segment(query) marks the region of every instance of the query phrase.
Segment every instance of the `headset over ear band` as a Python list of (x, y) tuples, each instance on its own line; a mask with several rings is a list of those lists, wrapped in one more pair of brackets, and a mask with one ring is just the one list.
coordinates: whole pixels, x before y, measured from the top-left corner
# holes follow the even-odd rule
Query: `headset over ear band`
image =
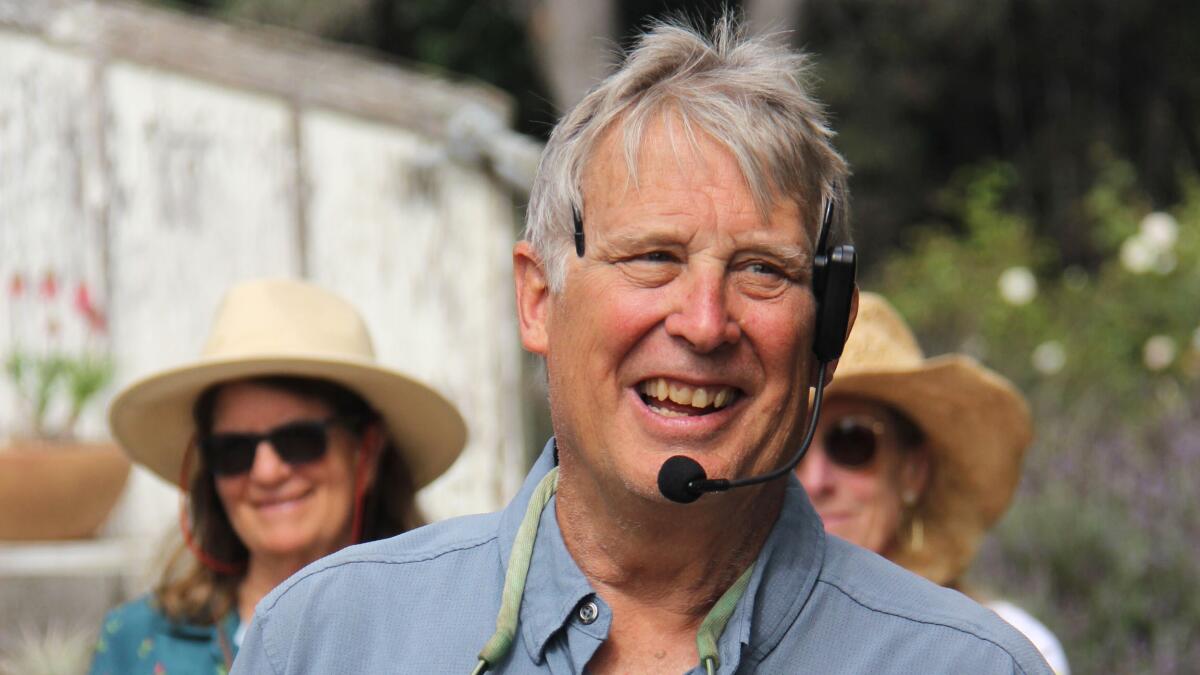
[[(838, 245), (829, 252), (828, 247), (833, 210), (831, 201), (827, 201), (814, 255), (812, 280), (813, 292), (817, 306), (814, 336), (813, 351), (822, 364), (831, 362), (841, 355), (847, 334), (856, 273), (856, 252), (854, 246), (849, 244)], [(578, 208), (572, 207), (575, 252), (582, 258), (586, 250), (582, 219)]]
[(574, 222), (574, 243), (577, 257), (583, 257), (585, 252), (585, 244), (582, 220), (579, 209), (573, 206), (572, 211)]

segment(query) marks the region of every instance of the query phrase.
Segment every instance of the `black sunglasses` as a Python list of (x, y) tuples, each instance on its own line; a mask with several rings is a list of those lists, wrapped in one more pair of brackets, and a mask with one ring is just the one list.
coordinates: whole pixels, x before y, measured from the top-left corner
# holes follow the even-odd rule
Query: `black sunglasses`
[(866, 467), (874, 461), (878, 450), (879, 439), (884, 432), (884, 425), (874, 418), (858, 416), (850, 416), (839, 420), (826, 431), (824, 438), (825, 453), (829, 460), (842, 467), (857, 469)]
[(199, 439), (199, 447), (207, 467), (216, 476), (232, 476), (249, 472), (254, 463), (258, 445), (264, 440), (269, 442), (277, 455), (290, 465), (298, 465), (315, 461), (324, 456), (328, 448), (328, 428), (336, 424), (347, 425), (347, 420), (335, 418), (327, 420), (300, 420), (287, 423), (261, 434), (249, 433), (215, 433)]

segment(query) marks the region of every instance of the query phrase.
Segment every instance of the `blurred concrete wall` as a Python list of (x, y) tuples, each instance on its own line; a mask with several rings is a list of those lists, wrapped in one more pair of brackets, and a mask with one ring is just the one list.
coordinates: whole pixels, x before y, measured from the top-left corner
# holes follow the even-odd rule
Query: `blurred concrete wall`
[[(537, 148), (515, 158), (489, 155), (484, 137), (509, 134), (510, 100), (496, 90), (415, 72), (289, 34), (233, 27), (136, 5), (58, 0), (0, 0), (0, 280), (21, 272), (35, 281), (53, 269), (65, 285), (86, 281), (110, 314), (108, 342), (119, 368), (117, 383), (105, 395), (145, 373), (195, 358), (222, 291), (239, 279), (275, 275), (305, 277), (346, 295), (367, 315), (381, 362), (428, 380), (459, 406), (469, 423), (470, 444), (458, 464), (420, 496), (431, 518), (495, 509), (516, 491), (532, 441), (525, 438), (509, 253), (515, 230), (513, 194), (500, 173), (531, 172)], [(147, 536), (172, 527), (177, 499), (170, 487), (138, 471), (108, 528), (110, 534)], [(0, 298), (0, 354), (15, 342), (38, 344), (47, 318), (70, 316), (70, 297), (44, 302), (26, 295)], [(18, 424), (12, 391), (0, 386), (0, 437)], [(68, 347), (97, 339), (63, 321), (55, 340)], [(101, 404), (83, 422), (84, 436), (105, 436)]]

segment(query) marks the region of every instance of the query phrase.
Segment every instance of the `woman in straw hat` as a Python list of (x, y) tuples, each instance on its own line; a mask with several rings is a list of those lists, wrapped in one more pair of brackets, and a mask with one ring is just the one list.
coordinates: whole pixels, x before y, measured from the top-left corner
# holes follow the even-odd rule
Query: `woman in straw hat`
[[(925, 358), (909, 327), (883, 297), (870, 293), (861, 293), (858, 317), (839, 363), (837, 375), (828, 388), (815, 439), (796, 472), (829, 533), (869, 549), (941, 585), (962, 589), (962, 577), (973, 558), (982, 537), (1006, 510), (1018, 481), (1023, 455), (1032, 439), (1031, 417), (1024, 398), (1009, 381), (963, 354)], [(1060, 643), (1044, 625), (1011, 603), (995, 601), (985, 603), (1028, 636), (1059, 675), (1070, 672)]]
[(169, 481), (178, 481), (185, 499), (180, 522), (183, 541), (153, 593), (112, 611), (103, 623), (91, 671), (95, 675), (226, 674), (257, 602), (276, 585), (308, 563), (349, 544), (392, 536), (421, 524), (413, 493), (449, 468), (465, 442), (465, 426), (456, 408), (427, 386), (376, 364), (368, 331), (358, 312), (341, 298), (309, 284), (285, 279), (238, 284), (224, 298), (200, 360), (135, 382), (116, 397), (109, 412), (113, 436), (134, 459)]

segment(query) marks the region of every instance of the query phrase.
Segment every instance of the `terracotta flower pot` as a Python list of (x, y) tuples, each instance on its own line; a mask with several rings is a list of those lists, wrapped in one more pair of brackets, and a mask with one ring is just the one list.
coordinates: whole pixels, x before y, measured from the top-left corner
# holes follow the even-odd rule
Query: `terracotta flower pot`
[(86, 538), (92, 536), (106, 519), (121, 494), (130, 470), (130, 462), (115, 445), (92, 443), (56, 443), (21, 441), (0, 450), (0, 540), (56, 540)]

